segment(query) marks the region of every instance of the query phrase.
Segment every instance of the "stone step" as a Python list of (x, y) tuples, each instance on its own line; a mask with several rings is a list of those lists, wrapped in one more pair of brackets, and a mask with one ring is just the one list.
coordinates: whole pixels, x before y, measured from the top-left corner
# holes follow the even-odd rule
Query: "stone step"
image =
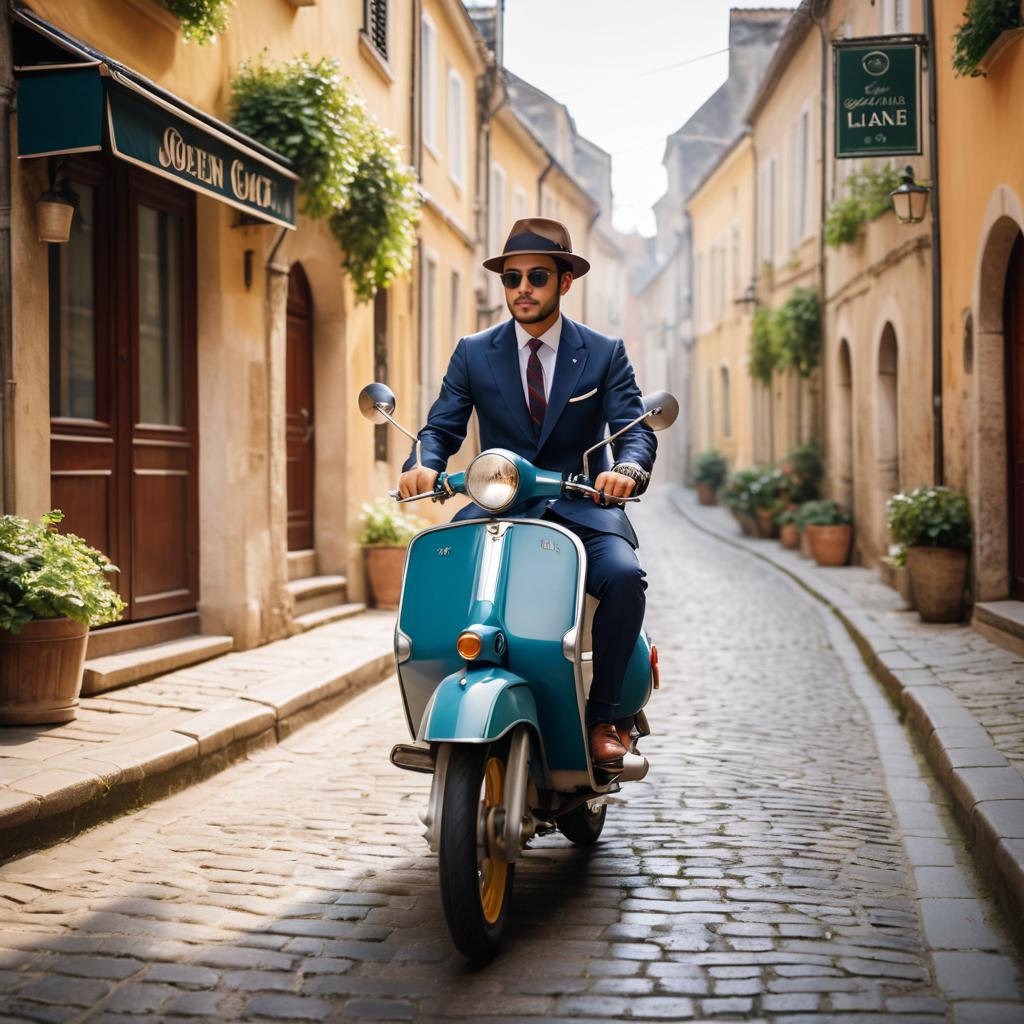
[(91, 630), (89, 634), (86, 657), (94, 659), (134, 649), (197, 635), (200, 631), (200, 618), (198, 612), (187, 612), (180, 614), (136, 622), (115, 624)]
[(308, 612), (293, 618), (293, 622), (299, 631), (305, 631), (362, 613), (367, 609), (364, 603), (348, 603), (334, 605)]
[(318, 610), (347, 603), (347, 578), (342, 575), (319, 575), (288, 581), (287, 588), (294, 600), (294, 610), (293, 615), (297, 617)]
[(233, 638), (229, 636), (211, 635), (195, 635), (87, 660), (85, 664), (82, 695), (91, 695), (198, 663), (231, 651), (233, 647)]
[(314, 549), (302, 549), (288, 552), (287, 558), (288, 562), (288, 577), (289, 581), (315, 576), (317, 572), (316, 553)]
[(1001, 601), (981, 602), (974, 604), (972, 624), (974, 629), (987, 639), (1018, 655), (1024, 655), (1024, 602), (1013, 600), (999, 600)]

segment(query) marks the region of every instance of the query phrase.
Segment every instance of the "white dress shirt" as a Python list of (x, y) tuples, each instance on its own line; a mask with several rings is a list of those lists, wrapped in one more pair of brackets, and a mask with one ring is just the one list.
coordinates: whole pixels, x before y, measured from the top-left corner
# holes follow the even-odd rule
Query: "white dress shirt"
[[(549, 399), (556, 360), (557, 351), (562, 328), (562, 318), (560, 314), (555, 322), (539, 339), (544, 343), (536, 350), (543, 370), (545, 399)], [(532, 337), (519, 322), (515, 320), (514, 324), (519, 351), (518, 352), (524, 398), (529, 409), (529, 394), (527, 380), (527, 367), (531, 351), (528, 344)]]

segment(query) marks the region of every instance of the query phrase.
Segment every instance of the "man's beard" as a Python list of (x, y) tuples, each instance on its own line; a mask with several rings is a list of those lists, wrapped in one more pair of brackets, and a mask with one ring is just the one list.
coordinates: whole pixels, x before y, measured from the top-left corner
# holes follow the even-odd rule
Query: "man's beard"
[(543, 321), (559, 308), (560, 302), (560, 295), (556, 292), (550, 303), (545, 306), (540, 306), (539, 311), (532, 313), (526, 314), (517, 309), (513, 302), (508, 302), (508, 307), (514, 319), (523, 324), (530, 324)]

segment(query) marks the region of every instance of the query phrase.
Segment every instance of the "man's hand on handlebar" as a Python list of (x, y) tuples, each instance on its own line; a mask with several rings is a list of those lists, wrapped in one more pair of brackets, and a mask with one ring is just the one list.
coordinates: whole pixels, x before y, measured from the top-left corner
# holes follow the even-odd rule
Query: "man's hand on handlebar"
[(432, 491), (439, 475), (438, 471), (419, 466), (406, 471), (400, 476), (398, 488), (400, 498), (407, 498)]
[[(636, 481), (629, 476), (611, 471), (605, 471), (598, 476), (594, 485), (596, 490), (605, 492), (605, 498), (608, 503), (614, 504), (614, 498), (626, 498), (630, 496), (636, 487)], [(596, 504), (601, 504), (601, 498), (596, 495), (592, 497)]]

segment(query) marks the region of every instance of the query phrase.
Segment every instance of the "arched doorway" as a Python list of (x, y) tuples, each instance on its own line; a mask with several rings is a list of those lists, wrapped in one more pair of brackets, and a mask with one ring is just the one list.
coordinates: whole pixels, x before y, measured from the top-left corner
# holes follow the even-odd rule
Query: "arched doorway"
[(837, 457), (838, 479), (840, 500), (852, 510), (854, 501), (854, 458), (853, 435), (853, 392), (852, 365), (849, 344), (845, 338), (840, 341), (838, 358), (837, 447)]
[(1008, 461), (1008, 530), (1010, 581), (1010, 597), (1024, 599), (1024, 234), (1018, 233), (1012, 247), (1005, 277), (1003, 318), (1006, 356), (1006, 394)]
[(878, 352), (876, 426), (876, 463), (878, 488), (883, 501), (900, 489), (899, 403), (898, 344), (892, 324), (887, 322), (883, 330)]
[(287, 527), (288, 549), (292, 551), (313, 549), (313, 518), (315, 482), (313, 355), (313, 306), (309, 285), (301, 265), (296, 262), (289, 273), (287, 312), (286, 401), (287, 495)]

